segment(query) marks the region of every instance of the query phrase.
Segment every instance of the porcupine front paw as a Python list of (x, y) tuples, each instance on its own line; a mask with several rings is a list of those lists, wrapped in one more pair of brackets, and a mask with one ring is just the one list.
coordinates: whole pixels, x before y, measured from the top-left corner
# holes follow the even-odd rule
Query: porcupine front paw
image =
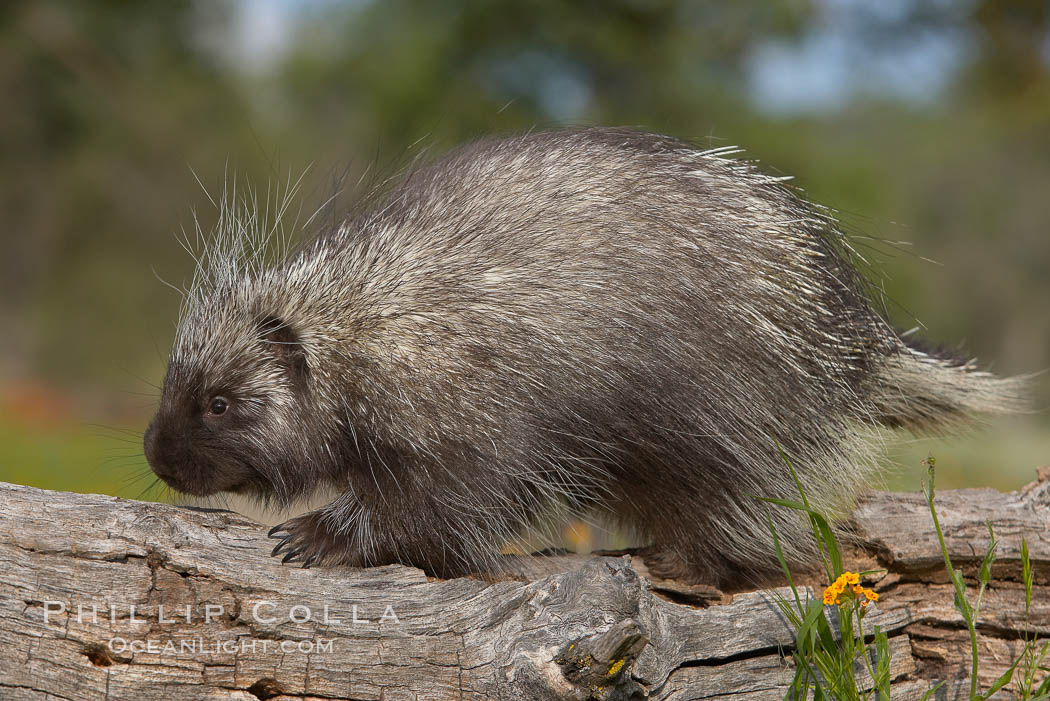
[(305, 568), (315, 565), (324, 565), (328, 566), (341, 565), (360, 567), (366, 566), (363, 557), (357, 549), (353, 547), (352, 535), (335, 533), (320, 511), (313, 511), (275, 526), (268, 533), (269, 537), (279, 540), (271, 553), (274, 557), (283, 555), (282, 563), (300, 563)]

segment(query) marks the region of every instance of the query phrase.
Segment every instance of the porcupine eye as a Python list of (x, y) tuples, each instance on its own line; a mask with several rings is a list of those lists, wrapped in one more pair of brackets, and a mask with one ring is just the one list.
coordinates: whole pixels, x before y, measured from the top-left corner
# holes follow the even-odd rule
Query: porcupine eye
[(224, 397), (220, 396), (216, 396), (211, 399), (208, 408), (208, 412), (213, 415), (218, 416), (224, 414), (227, 410), (229, 406), (229, 401)]

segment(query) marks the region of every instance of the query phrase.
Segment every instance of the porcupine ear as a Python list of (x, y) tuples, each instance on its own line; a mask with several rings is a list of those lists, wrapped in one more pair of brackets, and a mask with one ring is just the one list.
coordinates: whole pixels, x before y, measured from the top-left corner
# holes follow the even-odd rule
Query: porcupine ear
[(305, 381), (308, 371), (305, 352), (300, 338), (293, 328), (284, 320), (275, 316), (266, 316), (259, 321), (258, 326), (260, 338), (266, 343), (282, 365), (286, 367), (293, 381), (297, 383)]

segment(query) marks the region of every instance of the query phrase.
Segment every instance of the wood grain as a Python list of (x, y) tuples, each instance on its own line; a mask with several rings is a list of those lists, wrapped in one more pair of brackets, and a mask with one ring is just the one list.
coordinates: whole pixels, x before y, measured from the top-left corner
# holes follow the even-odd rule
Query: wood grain
[[(0, 699), (383, 699), (591, 699), (782, 698), (791, 674), (788, 652), (793, 638), (774, 601), (787, 589), (722, 594), (649, 579), (643, 562), (629, 557), (562, 555), (515, 559), (520, 581), (432, 580), (419, 570), (396, 565), (369, 569), (298, 569), (268, 557), (272, 545), (261, 525), (232, 513), (0, 484)], [(895, 698), (919, 698), (934, 678), (952, 678), (935, 698), (965, 698), (969, 648), (922, 495), (875, 493), (863, 499), (853, 515), (856, 569), (872, 564), (887, 569), (874, 583), (882, 598), (864, 624), (878, 624), (891, 634)], [(989, 541), (984, 519), (990, 519), (1001, 542), (994, 580), (981, 609), (982, 680), (986, 685), (1006, 668), (1024, 630), (1050, 637), (1050, 470), (1017, 494), (975, 489), (939, 492), (938, 508), (952, 559), (972, 577)], [(1021, 535), (1028, 539), (1037, 585), (1026, 623), (1019, 551)]]

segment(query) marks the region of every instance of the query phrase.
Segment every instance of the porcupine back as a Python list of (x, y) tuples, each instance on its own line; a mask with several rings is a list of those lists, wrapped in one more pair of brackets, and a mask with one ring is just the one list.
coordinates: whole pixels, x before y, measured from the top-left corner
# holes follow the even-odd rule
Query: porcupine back
[[(801, 563), (812, 557), (804, 521), (786, 509), (770, 508), (749, 495), (792, 497), (798, 493), (778, 449), (790, 456), (816, 508), (831, 510), (847, 505), (874, 470), (872, 442), (879, 426), (928, 429), (962, 420), (974, 412), (1015, 410), (1021, 385), (910, 349), (874, 309), (847, 242), (831, 215), (722, 149), (703, 151), (671, 138), (617, 129), (583, 129), (539, 133), (472, 144), (413, 172), (375, 208), (323, 233), (275, 267), (245, 270), (201, 292), (182, 323), (188, 338), (229, 336), (231, 319), (271, 317), (295, 330), (309, 371), (302, 387), (281, 386), (304, 405), (296, 428), (272, 427), (303, 445), (303, 465), (257, 465), (285, 498), (305, 493), (318, 480), (350, 487), (351, 496), (326, 517), (359, 541), (391, 519), (378, 513), (400, 513), (398, 526), (419, 552), (396, 552), (396, 559), (452, 572), (492, 569), (500, 544), (533, 523), (552, 501), (603, 514), (635, 529), (665, 552), (658, 573), (714, 581), (743, 572), (762, 572), (776, 566), (767, 519), (771, 514), (789, 558)], [(226, 356), (200, 362), (244, 366), (237, 343), (226, 343)]]

